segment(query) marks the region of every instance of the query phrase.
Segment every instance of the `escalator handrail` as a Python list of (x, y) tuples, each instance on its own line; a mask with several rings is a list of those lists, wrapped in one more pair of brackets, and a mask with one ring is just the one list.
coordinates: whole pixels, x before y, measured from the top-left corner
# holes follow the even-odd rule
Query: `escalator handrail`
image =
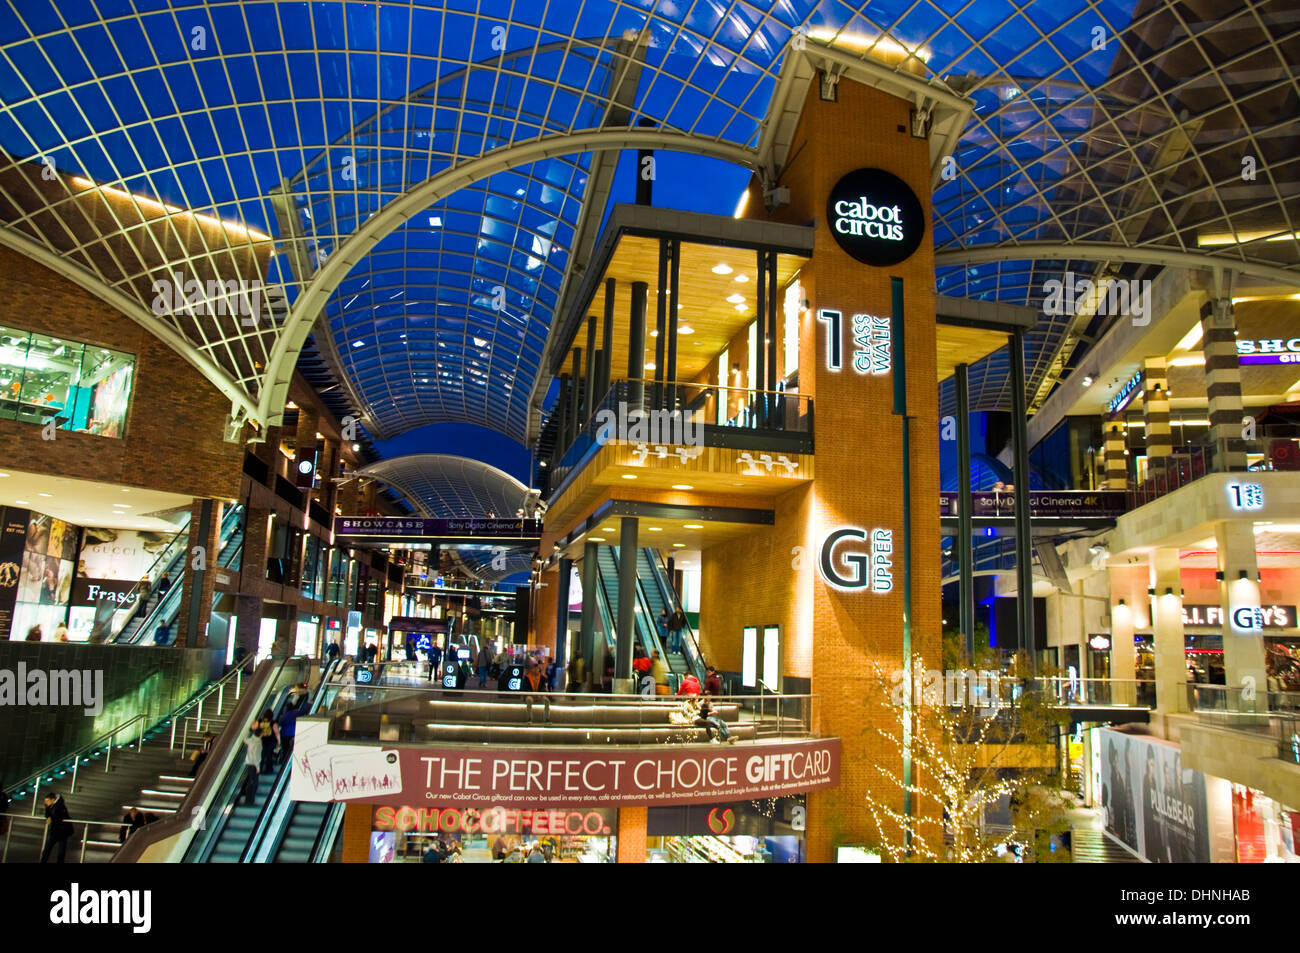
[(683, 653), (697, 678), (703, 683), (705, 676), (702, 654), (692, 628), (675, 590), (666, 584), (666, 568), (660, 565), (653, 550), (648, 548), (646, 555), (652, 569), (656, 584), (664, 602), (673, 612), (681, 610), (685, 624), (681, 630), (684, 644), (689, 643), (693, 651)]
[(278, 680), (285, 667), (292, 659), (266, 659), (256, 669), (246, 690), (233, 710), (225, 728), (214, 744), (213, 752), (206, 761), (175, 814), (146, 825), (131, 835), (111, 860), (115, 863), (137, 863), (151, 845), (191, 830), (191, 841), (186, 842), (181, 850), (182, 855), (188, 854), (192, 845), (192, 818), (198, 808), (208, 809), (228, 779), (227, 770), (232, 758), (238, 758), (242, 768), (244, 726), (251, 723), (250, 718)]
[[(294, 802), (287, 796), (293, 762), (288, 760), (280, 768), (266, 801), (255, 822), (244, 850), (241, 854), (240, 862), (270, 862), (278, 851), (291, 818)], [(331, 680), (336, 668), (343, 664), (341, 660), (335, 658), (327, 667), (306, 714), (310, 716), (317, 714), (329, 688), (339, 686), (331, 686)]]
[[(149, 631), (156, 631), (162, 613), (168, 612), (165, 621), (169, 624), (173, 624), (178, 613), (184, 583), (188, 573), (188, 565), (184, 558), (186, 550), (182, 549), (182, 558), (181, 567), (168, 590), (158, 601), (154, 608), (128, 640), (120, 642), (121, 633), (131, 624), (129, 619), (113, 639), (120, 644), (140, 644)], [(228, 521), (233, 524), (237, 524), (237, 515), (243, 510), (242, 506), (234, 506), (223, 517), (219, 540), (218, 556), (233, 534), (233, 526), (228, 526)]]
[[(241, 794), (245, 773), (245, 754), (242, 750), (237, 761), (229, 767), (216, 802), (223, 805), (210, 831), (205, 829), (205, 836), (199, 841), (196, 849), (193, 843), (186, 852), (186, 862), (208, 863), (224, 837), (226, 827)], [(273, 683), (269, 706), (274, 711), (280, 708), (289, 690), (288, 685), (277, 689), (273, 686), (279, 682)], [(245, 729), (241, 725), (239, 736), (242, 748)], [(241, 851), (240, 862), (245, 860), (244, 851)]]

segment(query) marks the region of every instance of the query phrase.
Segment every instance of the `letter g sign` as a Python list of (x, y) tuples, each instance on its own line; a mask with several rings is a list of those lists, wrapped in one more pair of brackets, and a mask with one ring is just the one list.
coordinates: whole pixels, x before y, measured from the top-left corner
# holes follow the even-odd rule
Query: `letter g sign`
[(849, 539), (863, 541), (867, 540), (867, 531), (856, 527), (841, 527), (828, 534), (821, 547), (818, 563), (820, 573), (824, 581), (831, 587), (844, 590), (855, 590), (865, 588), (868, 584), (868, 556), (864, 553), (846, 553), (841, 558), (849, 572), (848, 576), (842, 575), (836, 563), (836, 547), (842, 540)]

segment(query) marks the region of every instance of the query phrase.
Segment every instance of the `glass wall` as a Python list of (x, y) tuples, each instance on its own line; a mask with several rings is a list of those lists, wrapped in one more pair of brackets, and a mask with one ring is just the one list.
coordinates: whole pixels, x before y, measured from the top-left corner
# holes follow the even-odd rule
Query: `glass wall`
[(0, 327), (0, 418), (43, 425), (53, 418), (58, 429), (114, 437), (124, 436), (133, 380), (134, 355), (9, 327)]

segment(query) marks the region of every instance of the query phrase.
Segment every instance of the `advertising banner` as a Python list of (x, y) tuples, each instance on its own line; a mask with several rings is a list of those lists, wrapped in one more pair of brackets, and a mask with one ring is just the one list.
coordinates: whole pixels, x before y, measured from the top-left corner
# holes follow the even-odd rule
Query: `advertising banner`
[(492, 518), (470, 519), (439, 519), (411, 517), (357, 517), (342, 516), (334, 518), (334, 537), (352, 537), (373, 539), (419, 537), (529, 538), (539, 536), (541, 524), (535, 520)]
[(1102, 728), (1102, 801), (1106, 811), (1106, 829), (1148, 861), (1155, 863), (1207, 863), (1211, 861), (1205, 775), (1182, 767), (1180, 747), (1148, 738)]
[(728, 802), (743, 799), (772, 798), (834, 787), (839, 783), (840, 742), (837, 738), (725, 747), (602, 748), (446, 748), (340, 744), (328, 742), (328, 718), (299, 720), (290, 784), (291, 798), (304, 801), (354, 801), (399, 806), (434, 804), (481, 808), (495, 807), (573, 809), (604, 806)]
[(23, 560), (23, 555), (29, 514), (29, 510), (6, 507), (0, 510), (0, 638), (7, 637), (11, 630)]
[[(1031, 491), (1029, 495), (1031, 515), (1036, 518), (1063, 518), (1076, 517), (1094, 519), (1107, 519), (1123, 515), (1127, 510), (1127, 494), (1123, 491)], [(1012, 517), (1014, 513), (1015, 491), (1009, 492), (972, 492), (972, 517)], [(959, 507), (959, 493), (940, 492), (940, 516), (957, 516)]]

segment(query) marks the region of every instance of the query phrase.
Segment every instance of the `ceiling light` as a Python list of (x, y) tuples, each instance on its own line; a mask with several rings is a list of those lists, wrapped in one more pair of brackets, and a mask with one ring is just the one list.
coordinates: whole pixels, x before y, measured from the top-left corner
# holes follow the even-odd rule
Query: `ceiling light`
[(633, 480), (637, 479), (637, 475), (633, 474), (623, 474), (622, 479)]
[(362, 446), (358, 443), (354, 442), (352, 445), (353, 452), (360, 452)]
[(588, 542), (603, 542), (607, 539), (603, 537), (597, 537), (591, 536), (593, 537), (588, 537)]
[(20, 505), (30, 505), (29, 501), (23, 500), (15, 500), (15, 504)]
[(690, 490), (694, 489), (693, 485), (685, 484), (674, 484), (671, 488), (678, 490)]
[(711, 269), (713, 273), (720, 275), (726, 275), (732, 273), (733, 269), (728, 265), (721, 263), (716, 265)]
[(52, 496), (52, 494), (42, 492), (38, 494), (41, 497), (45, 497), (47, 498)]
[(662, 527), (648, 527), (648, 531), (653, 532), (662, 532)]
[(126, 509), (133, 508), (128, 504), (123, 504), (119, 503), (117, 504), (112, 504), (113, 508)]
[(1093, 385), (1095, 378), (1091, 375), (1085, 375), (1082, 380), (1082, 385), (1085, 387), (1089, 387)]
[(658, 330), (656, 329), (650, 332), (649, 335), (652, 338), (658, 338)]
[(673, 548), (684, 548), (686, 544), (680, 543), (676, 543), (672, 544)]
[(733, 306), (737, 312), (744, 312), (746, 309), (746, 304), (737, 304)]
[(744, 283), (748, 281), (749, 277), (744, 274), (737, 274), (733, 280), (737, 282)]
[(131, 492), (132, 491), (128, 488), (122, 488), (122, 492), (127, 493)]
[(744, 303), (746, 299), (741, 294), (736, 293), (727, 297), (725, 300), (731, 303), (736, 304)]
[(678, 331), (679, 335), (689, 335), (694, 333), (694, 329), (685, 325), (680, 326)]
[(683, 528), (692, 529), (701, 529), (703, 528), (702, 524), (685, 524)]
[(656, 369), (656, 364), (653, 362), (647, 362), (644, 366), (646, 370), (652, 371)]

